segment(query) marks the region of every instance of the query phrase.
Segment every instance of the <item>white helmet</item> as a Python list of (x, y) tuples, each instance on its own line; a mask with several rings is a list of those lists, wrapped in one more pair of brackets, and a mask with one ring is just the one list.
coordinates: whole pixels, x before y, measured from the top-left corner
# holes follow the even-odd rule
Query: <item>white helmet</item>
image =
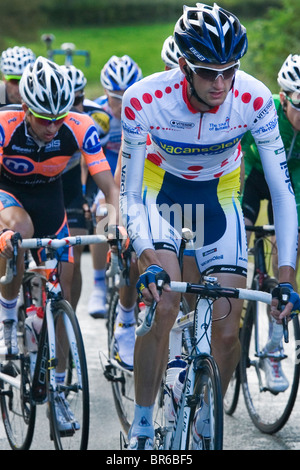
[(20, 47), (16, 46), (6, 50), (2, 52), (1, 59), (0, 67), (1, 71), (4, 75), (22, 75), (23, 72), (27, 64), (34, 62), (36, 57), (32, 50), (25, 47)]
[(178, 60), (181, 55), (181, 54), (174, 40), (174, 38), (171, 34), (164, 42), (161, 53), (161, 57), (166, 66), (167, 66), (172, 69), (176, 67), (178, 67)]
[(64, 73), (67, 73), (72, 82), (74, 89), (75, 92), (79, 91), (85, 88), (87, 81), (82, 71), (74, 66), (75, 65), (62, 65), (61, 68), (63, 69)]
[(38, 113), (42, 113), (54, 115), (58, 115), (68, 111), (72, 106), (75, 94), (73, 84), (67, 75), (62, 71), (60, 66), (49, 60), (41, 56), (36, 59), (34, 64), (28, 64), (21, 77), (19, 88), (21, 96), (25, 104), (34, 111)]
[(284, 91), (293, 92), (300, 92), (300, 55), (294, 55), (290, 54), (285, 61), (282, 66), (278, 74), (277, 80), (279, 85)]
[(137, 64), (127, 55), (120, 57), (113, 55), (105, 65), (101, 71), (100, 78), (101, 83), (104, 88), (110, 91), (121, 90), (126, 90), (130, 86), (142, 78), (142, 74), (141, 70)]

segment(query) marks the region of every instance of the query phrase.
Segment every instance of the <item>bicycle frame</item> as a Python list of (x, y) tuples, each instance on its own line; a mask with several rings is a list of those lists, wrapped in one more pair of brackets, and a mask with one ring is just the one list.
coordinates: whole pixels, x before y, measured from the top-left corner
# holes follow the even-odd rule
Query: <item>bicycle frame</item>
[[(1, 403), (8, 411), (15, 415), (26, 424), (30, 421), (23, 443), (15, 431), (10, 432), (11, 428), (10, 418), (7, 419), (6, 433), (12, 447), (28, 449), (31, 443), (35, 419), (35, 405), (49, 401), (50, 433), (57, 449), (62, 450), (67, 441), (66, 437), (72, 437), (78, 429), (78, 438), (73, 442), (82, 449), (86, 449), (88, 440), (89, 407), (87, 370), (84, 349), (79, 325), (72, 307), (63, 297), (57, 270), (58, 261), (54, 254), (55, 249), (64, 246), (107, 242), (106, 237), (98, 235), (89, 235), (52, 239), (48, 238), (38, 239), (25, 239), (21, 242), (17, 240), (13, 241), (25, 250), (46, 247), (47, 258), (44, 265), (26, 268), (23, 279), (24, 293), (24, 305), (19, 305), (25, 313), (28, 306), (35, 302), (36, 297), (43, 299), (43, 303), (37, 306), (44, 306), (44, 318), (39, 336), (37, 352), (31, 352), (26, 343), (20, 345), (20, 353), (14, 357), (10, 358), (11, 368), (0, 365), (1, 394), (4, 384), (8, 384), (16, 390), (16, 394), (6, 389), (3, 393), (5, 404)], [(70, 412), (70, 428), (58, 428), (56, 413), (57, 401), (62, 401), (61, 392), (66, 392), (65, 396), (72, 399), (78, 397), (78, 408), (74, 408), (83, 423), (82, 428)], [(41, 295), (31, 297), (32, 279), (37, 278), (42, 279), (43, 289), (45, 285), (46, 299)], [(10, 283), (14, 275), (15, 263), (7, 262), (6, 274), (1, 278), (0, 283)], [(66, 379), (63, 383), (57, 382), (57, 365), (62, 365)], [(23, 319), (20, 323), (21, 338), (25, 337)], [(11, 410), (9, 403), (10, 396), (13, 401)], [(14, 365), (15, 360), (19, 360), (19, 366)], [(84, 410), (81, 414), (81, 401)], [(17, 371), (16, 375), (12, 374), (13, 370)]]
[[(186, 445), (189, 431), (188, 423), (190, 418), (191, 408), (189, 400), (192, 400), (192, 395), (195, 383), (195, 372), (200, 360), (211, 355), (211, 350), (210, 346), (212, 319), (213, 302), (220, 297), (234, 298), (238, 298), (246, 300), (259, 300), (269, 304), (271, 303), (271, 294), (259, 291), (254, 291), (246, 289), (225, 288), (218, 285), (215, 278), (206, 278), (207, 284), (198, 285), (182, 282), (171, 282), (170, 285), (172, 291), (183, 293), (191, 293), (196, 294), (200, 297), (196, 307), (196, 311), (178, 317), (170, 333), (170, 343), (169, 347), (171, 359), (182, 354), (182, 341), (184, 333), (192, 324), (195, 327), (193, 339), (191, 343), (192, 350), (188, 351), (188, 369), (184, 387), (178, 406), (175, 421), (169, 421), (164, 429), (158, 430), (162, 438), (164, 449), (186, 449)], [(136, 331), (137, 336), (141, 336), (147, 333), (150, 329), (153, 323), (155, 314), (155, 308), (149, 307), (143, 324)]]

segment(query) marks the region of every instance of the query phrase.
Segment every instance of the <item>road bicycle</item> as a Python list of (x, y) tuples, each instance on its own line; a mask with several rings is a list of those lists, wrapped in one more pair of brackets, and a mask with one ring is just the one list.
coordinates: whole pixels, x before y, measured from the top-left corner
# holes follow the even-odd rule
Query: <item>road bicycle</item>
[[(250, 417), (255, 426), (262, 432), (272, 434), (280, 430), (286, 423), (292, 411), (298, 391), (300, 368), (297, 352), (300, 344), (300, 333), (298, 315), (289, 324), (289, 337), (284, 340), (282, 328), (272, 321), (269, 312), (269, 307), (256, 300), (248, 302), (241, 332), (241, 344), (242, 348), (239, 369), (239, 376), (247, 409)], [(271, 243), (266, 237), (275, 235), (273, 226), (267, 225), (263, 226), (245, 227), (255, 233), (255, 239), (253, 251), (254, 259), (254, 268), (251, 286), (252, 290), (258, 290), (270, 293), (278, 284), (277, 280), (269, 275), (266, 258), (266, 244)], [(287, 380), (286, 389), (281, 391), (269, 386), (266, 377), (266, 366), (264, 361), (271, 360), (274, 366), (281, 369)], [(271, 343), (269, 336), (271, 331), (278, 328), (278, 338)], [(240, 387), (237, 380), (235, 386), (235, 391)]]
[[(0, 366), (0, 404), (5, 431), (11, 448), (15, 450), (28, 450), (31, 445), (35, 426), (36, 406), (47, 403), (47, 415), (49, 419), (50, 439), (54, 441), (55, 450), (85, 450), (88, 446), (89, 424), (90, 411), (89, 406), (89, 390), (88, 375), (84, 345), (78, 321), (72, 307), (63, 297), (59, 279), (59, 262), (55, 256), (55, 250), (63, 246), (69, 246), (107, 242), (106, 237), (98, 235), (68, 237), (61, 239), (41, 238), (24, 239), (19, 245), (26, 250), (45, 247), (47, 256), (44, 266), (36, 266), (27, 259), (27, 250), (25, 254), (25, 271), (22, 282), (18, 312), (18, 337), (19, 355), (2, 360)], [(32, 352), (32, 347), (27, 341), (25, 320), (27, 308), (32, 305), (43, 307), (44, 315), (41, 331), (37, 337), (38, 347), (36, 352)], [(18, 247), (18, 241), (14, 245), (14, 256), (0, 282), (9, 283), (16, 270), (15, 263)], [(70, 424), (64, 431), (60, 430), (56, 410), (59, 403), (63, 412)], [(65, 372), (65, 380), (61, 383), (57, 383), (56, 372)], [(69, 405), (65, 407), (65, 398)]]
[[(204, 284), (192, 284), (184, 282), (171, 282), (170, 287), (174, 292), (197, 294), (196, 310), (185, 314), (180, 313), (170, 333), (169, 356), (169, 361), (175, 358), (182, 358), (186, 363), (186, 371), (181, 396), (176, 406), (172, 397), (172, 392), (168, 378), (168, 367), (158, 394), (155, 418), (155, 432), (156, 448), (160, 450), (221, 450), (223, 446), (223, 401), (221, 384), (218, 367), (211, 353), (211, 336), (213, 305), (215, 300), (222, 297), (229, 299), (228, 311), (222, 318), (226, 317), (230, 311), (230, 298), (251, 299), (267, 303), (271, 303), (271, 294), (263, 292), (244, 289), (221, 287), (215, 277), (204, 277)], [(195, 432), (194, 423), (205, 401), (209, 409), (209, 437), (200, 437)], [(147, 312), (143, 323), (137, 329), (137, 335), (145, 335), (151, 328), (155, 315), (155, 303)], [(171, 403), (174, 409), (173, 415), (169, 413)]]
[[(108, 311), (107, 330), (107, 354), (102, 351), (100, 353), (100, 359), (104, 376), (111, 384), (115, 408), (123, 430), (127, 435), (132, 422), (134, 409), (134, 380), (133, 371), (124, 367), (115, 359), (114, 348), (114, 335), (119, 299), (119, 288), (124, 285), (129, 283), (130, 269), (131, 246), (121, 254), (120, 248), (117, 253), (111, 253), (106, 273), (107, 284), (111, 293)], [(135, 310), (136, 322), (140, 323), (139, 315), (144, 307), (143, 304), (137, 301)]]

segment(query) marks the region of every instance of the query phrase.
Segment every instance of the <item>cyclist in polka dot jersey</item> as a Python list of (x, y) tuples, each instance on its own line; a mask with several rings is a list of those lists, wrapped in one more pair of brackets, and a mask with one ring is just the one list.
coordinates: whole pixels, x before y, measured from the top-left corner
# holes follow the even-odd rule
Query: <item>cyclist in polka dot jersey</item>
[[(197, 264), (202, 275), (214, 275), (222, 285), (245, 288), (247, 271), (247, 244), (242, 211), (239, 203), (241, 152), (240, 140), (249, 129), (258, 146), (266, 177), (272, 195), (279, 252), (279, 282), (288, 284), (291, 291), (295, 276), (295, 265), (297, 245), (297, 217), (295, 199), (288, 182), (285, 153), (278, 129), (276, 111), (271, 93), (264, 84), (239, 69), (239, 60), (247, 51), (246, 30), (235, 16), (214, 4), (213, 7), (198, 3), (195, 7), (184, 7), (183, 15), (175, 25), (174, 38), (180, 51), (179, 68), (149, 76), (134, 85), (124, 94), (122, 115), (123, 135), (120, 202), (124, 222), (139, 260), (140, 277), (137, 286), (139, 294), (148, 305), (154, 299), (158, 302), (155, 324), (147, 335), (136, 340), (134, 369), (136, 382), (135, 415), (129, 435), (129, 449), (152, 448), (154, 439), (152, 416), (154, 403), (168, 355), (168, 335), (179, 309), (179, 295), (168, 291), (168, 280), (180, 280), (180, 271), (177, 257), (181, 240), (181, 226), (190, 227), (194, 233)], [(238, 334), (242, 303), (238, 300), (232, 300), (230, 314), (227, 301), (220, 298), (214, 305), (214, 317), (222, 320), (213, 323), (212, 352), (219, 366), (224, 394), (239, 359), (240, 349)], [(203, 430), (207, 411), (204, 405), (194, 426)], [(159, 277), (166, 282), (163, 293), (159, 297), (155, 282)], [(285, 308), (284, 315), (291, 312), (292, 303)], [(273, 299), (275, 314), (278, 299)]]

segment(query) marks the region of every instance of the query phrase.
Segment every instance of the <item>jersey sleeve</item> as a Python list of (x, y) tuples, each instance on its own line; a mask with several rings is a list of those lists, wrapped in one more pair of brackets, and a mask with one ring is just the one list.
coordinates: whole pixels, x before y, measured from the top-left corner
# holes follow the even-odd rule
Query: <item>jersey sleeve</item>
[(279, 130), (277, 113), (271, 93), (265, 106), (256, 117), (253, 125), (252, 132), (261, 160), (264, 172), (265, 178), (269, 187), (273, 206), (275, 230), (278, 249), (278, 260), (279, 266), (291, 266), (295, 268), (297, 253), (298, 227), (298, 220), (294, 193), (287, 165), (285, 151), (282, 139)]
[(109, 164), (104, 154), (98, 132), (91, 117), (87, 116), (81, 116), (84, 121), (83, 133), (81, 136), (80, 149), (83, 156), (87, 165), (89, 171), (91, 175), (107, 170), (111, 170)]
[(154, 249), (152, 242), (148, 219), (142, 197), (142, 188), (147, 136), (148, 132), (147, 123), (141, 121), (141, 114), (139, 114), (139, 121), (136, 120), (136, 116), (132, 112), (132, 107), (127, 106), (130, 100), (129, 89), (124, 95), (123, 100), (122, 123), (123, 136), (122, 147), (121, 181), (120, 192), (120, 206), (123, 222), (126, 228), (138, 257), (146, 249)]

